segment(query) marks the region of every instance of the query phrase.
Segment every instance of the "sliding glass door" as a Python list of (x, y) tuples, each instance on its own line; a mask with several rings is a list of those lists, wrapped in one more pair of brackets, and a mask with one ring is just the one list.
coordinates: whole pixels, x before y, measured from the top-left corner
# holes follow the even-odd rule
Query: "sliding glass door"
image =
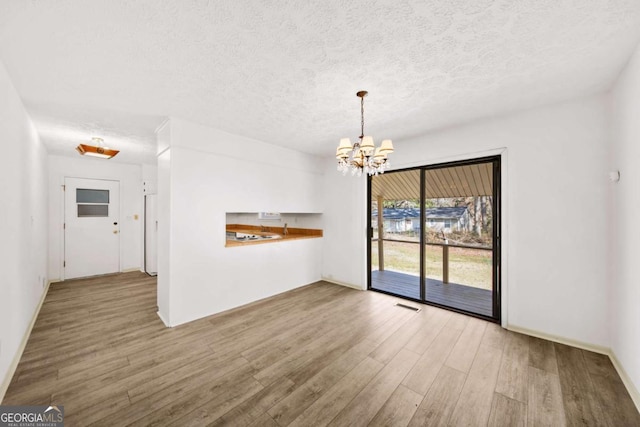
[(460, 162), (434, 165), (386, 173), (369, 179), (370, 214), (370, 289), (452, 309), (497, 321), (500, 317), (499, 235), (500, 225), (500, 157), (492, 157)]

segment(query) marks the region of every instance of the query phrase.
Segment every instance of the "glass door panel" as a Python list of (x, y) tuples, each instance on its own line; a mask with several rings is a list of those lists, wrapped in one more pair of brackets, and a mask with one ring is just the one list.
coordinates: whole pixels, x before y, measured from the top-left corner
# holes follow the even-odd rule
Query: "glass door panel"
[[(413, 170), (404, 172), (397, 172), (392, 175), (388, 174), (372, 177), (371, 216), (371, 273), (370, 288), (412, 299), (420, 300), (420, 264), (420, 210), (419, 206), (420, 194), (419, 189), (420, 171)], [(383, 192), (375, 192), (389, 185), (405, 189), (400, 193), (396, 193), (385, 196)], [(378, 216), (381, 211), (383, 216)]]
[(425, 224), (423, 240), (425, 245), (425, 266), (424, 292), (426, 301), (483, 316), (494, 317), (493, 272), (493, 223), (494, 161), (487, 161), (461, 165), (428, 167), (425, 171), (425, 183), (424, 206)]

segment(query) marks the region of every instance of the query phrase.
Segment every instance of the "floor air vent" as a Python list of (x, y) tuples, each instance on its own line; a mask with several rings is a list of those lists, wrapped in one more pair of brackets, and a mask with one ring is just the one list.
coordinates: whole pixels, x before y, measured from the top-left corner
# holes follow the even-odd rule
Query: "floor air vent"
[(416, 312), (419, 312), (420, 310), (420, 308), (415, 307), (406, 305), (401, 303), (396, 303), (395, 305), (399, 307), (400, 307), (412, 310)]

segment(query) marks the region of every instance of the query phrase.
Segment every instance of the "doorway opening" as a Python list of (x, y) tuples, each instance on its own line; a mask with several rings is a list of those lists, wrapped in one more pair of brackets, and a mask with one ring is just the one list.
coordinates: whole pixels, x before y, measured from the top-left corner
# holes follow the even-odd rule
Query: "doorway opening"
[(391, 294), (416, 301), (443, 307), (498, 322), (500, 316), (500, 156), (432, 165), (390, 172), (369, 178), (368, 187), (369, 200), (368, 289)]

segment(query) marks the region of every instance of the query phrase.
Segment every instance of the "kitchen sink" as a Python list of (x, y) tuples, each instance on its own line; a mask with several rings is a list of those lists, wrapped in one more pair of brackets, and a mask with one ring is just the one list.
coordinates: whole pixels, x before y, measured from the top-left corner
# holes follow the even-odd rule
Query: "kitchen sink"
[(237, 232), (226, 232), (226, 239), (239, 242), (245, 242), (256, 241), (271, 240), (280, 239), (281, 237), (280, 235), (271, 233), (267, 234), (257, 233), (253, 234)]

